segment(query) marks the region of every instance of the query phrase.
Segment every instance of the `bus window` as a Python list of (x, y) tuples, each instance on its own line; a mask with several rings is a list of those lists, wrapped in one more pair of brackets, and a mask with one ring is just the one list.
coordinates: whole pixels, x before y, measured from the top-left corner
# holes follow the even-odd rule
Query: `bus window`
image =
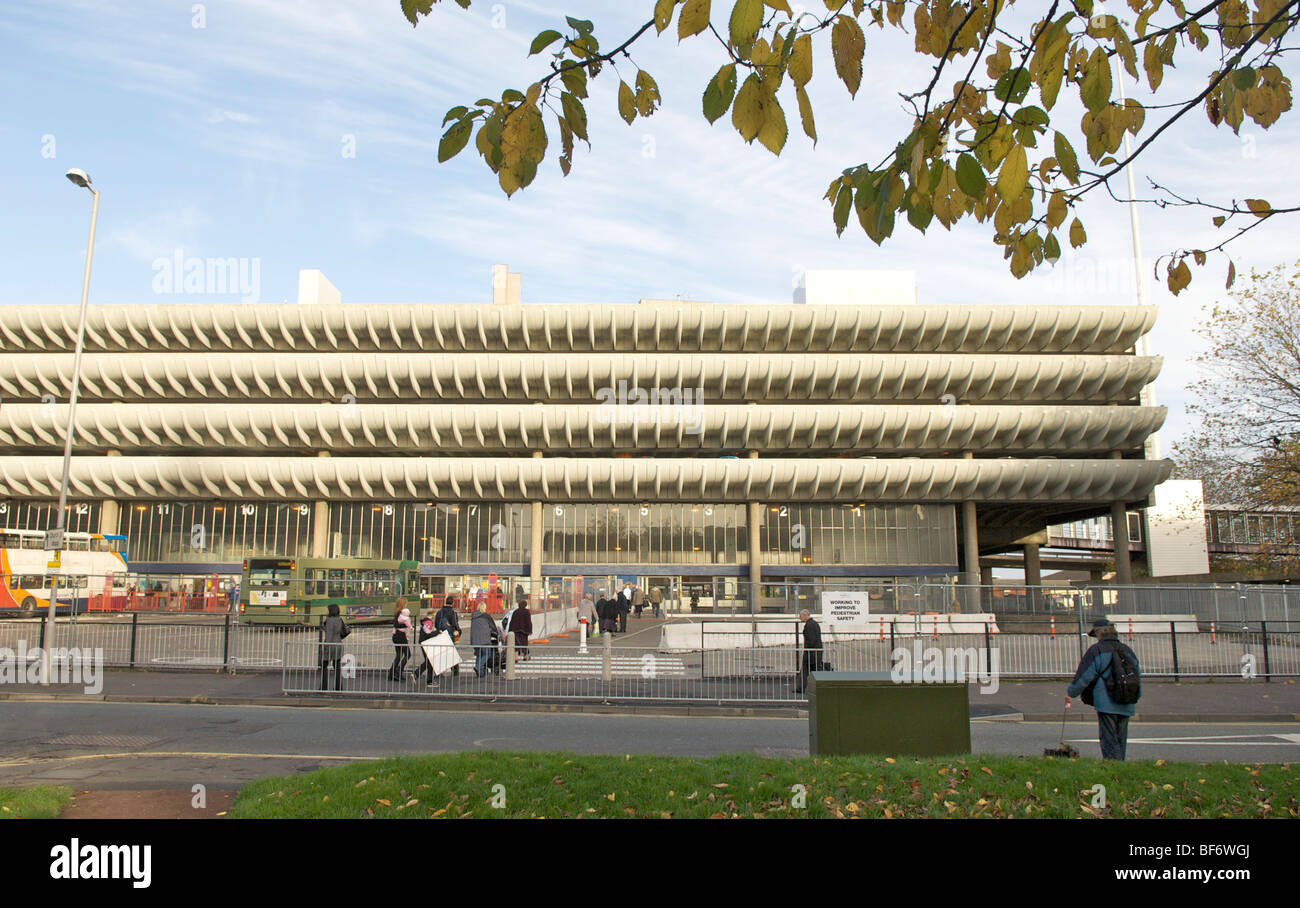
[(110, 540), (101, 538), (91, 539), (91, 551), (98, 552), (108, 552), (113, 550)]
[(87, 538), (65, 538), (64, 543), (64, 549), (68, 551), (90, 551), (90, 540)]
[(43, 549), (43, 539), (38, 536), (28, 536), (22, 538), (22, 549), (39, 550)]
[(16, 534), (0, 534), (0, 548), (21, 548), (21, 537)]
[(340, 569), (331, 569), (329, 572), (329, 595), (337, 597), (344, 595), (343, 590), (344, 586), (343, 582), (344, 572)]
[(325, 577), (325, 573), (324, 569), (311, 569), (307, 571), (307, 580), (308, 578), (307, 591), (308, 595), (324, 595), (326, 591)]

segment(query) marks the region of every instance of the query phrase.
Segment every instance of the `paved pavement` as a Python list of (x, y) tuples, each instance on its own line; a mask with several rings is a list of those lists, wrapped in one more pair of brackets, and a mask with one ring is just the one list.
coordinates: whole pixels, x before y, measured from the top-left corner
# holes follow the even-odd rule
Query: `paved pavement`
[[(512, 682), (492, 680), (488, 698), (457, 699), (456, 695), (484, 691), (470, 674), (457, 679), (447, 678), (432, 693), (411, 682), (394, 685), (395, 692), (382, 698), (370, 695), (336, 696), (309, 694), (287, 696), (282, 691), (282, 675), (276, 671), (232, 675), (217, 671), (106, 671), (103, 675), (103, 692), (87, 695), (80, 686), (60, 685), (44, 688), (37, 685), (0, 684), (0, 701), (56, 698), (66, 702), (86, 701), (179, 703), (200, 702), (233, 705), (367, 706), (376, 708), (507, 709), (538, 709), (547, 711), (618, 712), (673, 714), (724, 714), (805, 715), (807, 704), (794, 700), (778, 706), (730, 707), (675, 704), (670, 701), (637, 700), (631, 702), (557, 699), (522, 701), (506, 695)], [(1184, 682), (1145, 680), (1138, 716), (1141, 721), (1169, 722), (1300, 721), (1300, 684), (1292, 680)], [(972, 684), (970, 698), (973, 717), (999, 715), (1042, 721), (1059, 720), (1063, 714), (1063, 681), (1021, 681), (1002, 679), (996, 689), (984, 694), (982, 686)], [(1092, 711), (1076, 700), (1072, 712), (1080, 718), (1091, 717)], [(622, 691), (633, 697), (632, 681), (626, 681)], [(599, 681), (573, 682), (590, 686), (595, 694)]]

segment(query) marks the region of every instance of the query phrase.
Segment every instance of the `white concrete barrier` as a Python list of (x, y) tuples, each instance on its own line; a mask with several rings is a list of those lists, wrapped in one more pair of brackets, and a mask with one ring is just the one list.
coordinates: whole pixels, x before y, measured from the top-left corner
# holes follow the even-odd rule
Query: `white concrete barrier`
[[(681, 652), (720, 649), (740, 649), (765, 646), (791, 645), (802, 642), (802, 624), (793, 616), (772, 616), (768, 615), (730, 621), (695, 622), (688, 621), (663, 625), (659, 650), (665, 652)], [(838, 640), (867, 638), (888, 639), (893, 624), (895, 638), (904, 637), (962, 634), (983, 635), (987, 626), (990, 633), (999, 633), (995, 615), (987, 613), (968, 614), (902, 615), (888, 614), (870, 615), (866, 623), (829, 626), (820, 621), (824, 641), (830, 643)]]
[(1171, 622), (1177, 634), (1199, 633), (1199, 624), (1196, 615), (1115, 615), (1109, 614), (1105, 617), (1113, 623), (1121, 637), (1141, 633), (1169, 633)]

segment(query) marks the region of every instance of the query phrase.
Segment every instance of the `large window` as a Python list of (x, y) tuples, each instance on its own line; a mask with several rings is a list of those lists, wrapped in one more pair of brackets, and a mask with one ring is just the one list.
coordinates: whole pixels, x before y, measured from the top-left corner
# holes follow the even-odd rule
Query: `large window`
[(737, 564), (747, 559), (747, 543), (745, 505), (628, 503), (606, 504), (581, 503), (543, 506), (543, 562), (557, 564)]
[(759, 532), (764, 564), (783, 565), (956, 565), (955, 511), (951, 505), (923, 504), (875, 505), (769, 504), (764, 507), (765, 520)]
[[(0, 527), (8, 529), (43, 530), (54, 528), (56, 523), (57, 502), (27, 501), (10, 501), (0, 500)], [(98, 533), (100, 529), (100, 506), (98, 502), (74, 502), (65, 504), (66, 513), (64, 527), (68, 532), (83, 532)]]
[(120, 524), (128, 538), (130, 556), (133, 561), (196, 562), (233, 562), (255, 556), (274, 556), (293, 557), (307, 554), (310, 543), (311, 504), (303, 503), (128, 502), (122, 504)]
[(528, 562), (530, 505), (522, 503), (453, 503), (405, 503), (336, 503), (331, 506), (330, 537), (330, 555), (336, 557), (405, 559), (444, 564), (514, 564)]

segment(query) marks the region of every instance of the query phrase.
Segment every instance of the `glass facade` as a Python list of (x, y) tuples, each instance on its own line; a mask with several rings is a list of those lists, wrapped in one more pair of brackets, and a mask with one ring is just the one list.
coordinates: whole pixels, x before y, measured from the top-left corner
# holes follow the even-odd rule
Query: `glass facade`
[(543, 509), (542, 563), (557, 564), (735, 565), (747, 561), (746, 506), (736, 504), (547, 504)]
[[(22, 501), (0, 501), (0, 529), (43, 530), (52, 528), (56, 525), (55, 514), (58, 502)], [(100, 522), (100, 502), (73, 502), (66, 504), (65, 529), (72, 532), (99, 532)]]
[(957, 565), (955, 507), (943, 504), (871, 505), (774, 504), (764, 506), (765, 519), (760, 531), (763, 565), (895, 565), (900, 566)]
[(438, 564), (517, 564), (529, 561), (530, 505), (522, 503), (332, 503), (330, 511), (330, 555), (340, 557), (406, 559)]
[(310, 550), (312, 506), (308, 504), (185, 502), (131, 502), (122, 504), (119, 516), (119, 532), (128, 536), (129, 560), (134, 562), (201, 563), (237, 562), (249, 556), (299, 556)]

